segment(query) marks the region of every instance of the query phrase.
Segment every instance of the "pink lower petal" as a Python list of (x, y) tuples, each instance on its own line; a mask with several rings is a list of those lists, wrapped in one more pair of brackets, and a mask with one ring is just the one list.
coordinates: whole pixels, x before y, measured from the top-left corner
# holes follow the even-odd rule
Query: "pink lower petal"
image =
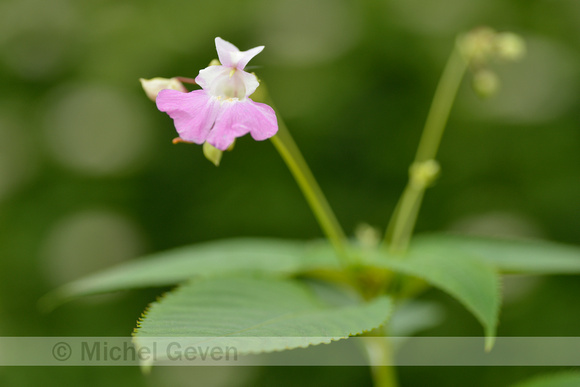
[(248, 121), (247, 125), (251, 127), (250, 132), (251, 135), (254, 140), (261, 141), (269, 138), (275, 135), (279, 129), (275, 112), (273, 108), (266, 104), (255, 102), (250, 99), (248, 99), (251, 103), (249, 111), (254, 111), (249, 116), (253, 121)]
[(156, 99), (156, 103), (159, 110), (167, 113), (174, 121), (175, 127), (181, 138), (185, 141), (201, 144), (205, 142), (215, 121), (220, 109), (219, 102), (210, 96), (204, 90), (197, 90), (187, 93), (185, 93), (174, 90), (165, 89), (160, 92)]
[(252, 101), (251, 99), (246, 99), (242, 101), (224, 101), (221, 106), (220, 112), (214, 125), (207, 139), (210, 144), (221, 150), (227, 149), (235, 139), (249, 133), (256, 141), (264, 140), (275, 135), (278, 129), (277, 120), (274, 111), (270, 106)]
[(222, 102), (219, 115), (214, 125), (207, 138), (207, 142), (208, 142), (215, 147), (223, 151), (227, 149), (233, 142), (235, 138), (240, 137), (248, 133), (248, 131), (243, 128), (236, 125), (236, 121), (241, 118), (237, 113), (235, 107), (243, 102), (233, 101), (226, 101)]

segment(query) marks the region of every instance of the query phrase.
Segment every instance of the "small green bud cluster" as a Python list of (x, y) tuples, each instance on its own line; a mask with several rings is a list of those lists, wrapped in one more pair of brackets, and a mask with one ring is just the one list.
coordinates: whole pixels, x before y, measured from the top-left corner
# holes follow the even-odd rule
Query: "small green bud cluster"
[(497, 75), (488, 65), (494, 60), (507, 61), (514, 61), (519, 60), (525, 55), (526, 49), (525, 42), (519, 35), (509, 32), (505, 32), (499, 33), (492, 29), (487, 27), (480, 27), (469, 32), (459, 37), (457, 43), (460, 53), (469, 64), (474, 74), (472, 85), (477, 94), (483, 97), (489, 97), (495, 94), (499, 89), (500, 85), (500, 81)]
[(361, 223), (354, 229), (355, 237), (357, 241), (361, 247), (370, 249), (378, 247), (381, 241), (381, 234), (379, 230), (365, 223)]
[(440, 173), (440, 165), (435, 159), (431, 159), (421, 162), (416, 162), (411, 165), (409, 169), (410, 180), (410, 184), (415, 187), (421, 190), (433, 185)]

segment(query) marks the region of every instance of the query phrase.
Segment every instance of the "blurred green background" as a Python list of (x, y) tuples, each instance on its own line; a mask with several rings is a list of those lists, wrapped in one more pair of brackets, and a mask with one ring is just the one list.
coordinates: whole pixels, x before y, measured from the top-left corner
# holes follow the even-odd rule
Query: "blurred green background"
[[(311, 239), (323, 236), (297, 187), (270, 143), (241, 138), (217, 168), (203, 158), (200, 146), (171, 144), (175, 134), (171, 120), (143, 94), (137, 78), (194, 76), (215, 57), (214, 37), (220, 36), (244, 50), (263, 44), (267, 48), (249, 64), (265, 83), (348, 234), (362, 221), (383, 229), (402, 189), (438, 78), (458, 33), (482, 25), (520, 33), (528, 42), (528, 54), (523, 62), (497, 65), (503, 86), (497, 98), (481, 101), (469, 88), (469, 77), (462, 87), (439, 154), (443, 172), (436, 186), (428, 191), (417, 231), (449, 230), (485, 234), (538, 237), (580, 245), (580, 3), (576, 0), (223, 0), (201, 1), (169, 0), (0, 0), (0, 336), (128, 336), (144, 307), (162, 291), (156, 289), (89, 298), (66, 305), (47, 315), (37, 311), (40, 296), (69, 280), (144, 254), (196, 242), (245, 235)], [(35, 386), (41, 383), (62, 386), (166, 386), (369, 385), (370, 378), (365, 368), (157, 368), (147, 377), (135, 368), (0, 368), (0, 386)], [(537, 278), (507, 278), (499, 335), (540, 336), (580, 336), (580, 310), (576, 309), (580, 280), (573, 277)], [(402, 385), (503, 386), (540, 371), (528, 368), (445, 368), (412, 367), (400, 369)], [(425, 334), (480, 336), (481, 328), (456, 302), (433, 290), (422, 297), (443, 304), (447, 315), (443, 325)]]

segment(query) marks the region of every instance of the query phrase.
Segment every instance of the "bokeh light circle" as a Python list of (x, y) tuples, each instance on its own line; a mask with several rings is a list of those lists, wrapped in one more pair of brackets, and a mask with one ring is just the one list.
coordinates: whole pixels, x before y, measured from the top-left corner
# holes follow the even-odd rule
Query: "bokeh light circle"
[(44, 128), (47, 145), (52, 156), (66, 167), (90, 175), (113, 175), (135, 170), (142, 165), (150, 143), (152, 131), (144, 118), (147, 114), (143, 110), (142, 105), (135, 101), (133, 96), (109, 86), (83, 84), (63, 87), (50, 94), (44, 118)]
[(143, 238), (138, 228), (131, 220), (120, 214), (107, 210), (85, 210), (70, 215), (56, 222), (48, 233), (42, 245), (40, 253), (48, 280), (52, 283), (58, 285), (111, 266), (122, 261), (135, 257), (143, 251)]

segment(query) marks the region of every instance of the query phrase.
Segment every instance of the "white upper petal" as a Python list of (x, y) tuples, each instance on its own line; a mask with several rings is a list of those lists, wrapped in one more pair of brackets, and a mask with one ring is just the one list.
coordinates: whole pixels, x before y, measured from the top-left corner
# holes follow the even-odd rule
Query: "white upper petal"
[(218, 78), (227, 77), (232, 69), (222, 66), (210, 66), (206, 68), (199, 71), (199, 75), (195, 79), (196, 83), (204, 89), (209, 91)]
[(247, 97), (254, 93), (258, 86), (259, 86), (259, 82), (257, 78), (254, 74), (248, 73), (242, 70), (243, 71), (237, 71), (236, 74), (237, 75), (243, 79), (243, 82), (245, 86), (245, 96)]
[(234, 69), (224, 66), (210, 66), (201, 70), (196, 78), (196, 83), (199, 85), (211, 95), (215, 96), (219, 96), (227, 98), (237, 98), (242, 99), (254, 93), (259, 84), (256, 76), (241, 70)]
[(219, 59), (222, 65), (228, 67), (243, 70), (249, 61), (263, 50), (265, 46), (259, 46), (246, 51), (241, 51), (234, 45), (216, 36), (215, 43)]

